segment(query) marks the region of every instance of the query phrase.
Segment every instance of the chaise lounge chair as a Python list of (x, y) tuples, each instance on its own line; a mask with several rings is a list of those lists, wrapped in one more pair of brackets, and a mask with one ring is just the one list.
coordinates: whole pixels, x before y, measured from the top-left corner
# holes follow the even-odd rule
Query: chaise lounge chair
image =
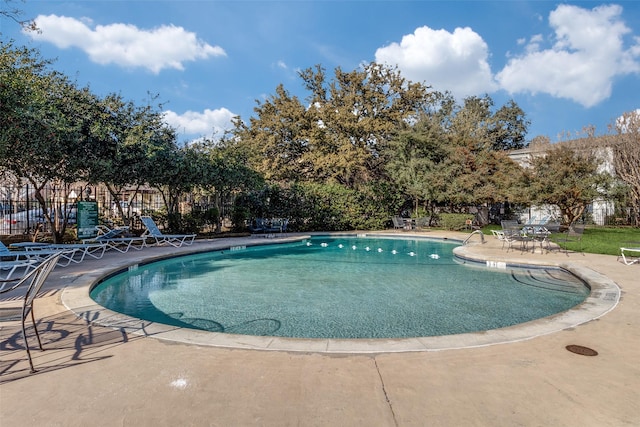
[[(620, 248), (621, 252), (621, 256), (625, 265), (630, 265), (640, 262), (640, 247), (636, 247), (638, 248)], [(631, 254), (625, 254), (625, 252), (631, 252)]]
[[(24, 259), (26, 260), (0, 261), (0, 294), (7, 285), (18, 280), (32, 269), (36, 267), (38, 264), (36, 260)], [(12, 278), (14, 273), (19, 276), (16, 278)]]
[[(20, 248), (18, 249), (11, 250), (0, 241), (0, 260), (17, 261), (31, 261), (37, 263), (44, 261), (47, 257), (60, 252), (60, 250), (48, 247), (48, 244), (44, 243), (36, 243), (28, 242), (16, 243), (9, 245), (13, 248)], [(71, 250), (63, 253), (58, 262), (61, 267), (68, 266), (72, 261), (75, 250)], [(31, 250), (35, 248), (38, 250)]]
[(98, 243), (103, 243), (107, 245), (107, 249), (113, 249), (119, 252), (124, 253), (128, 252), (128, 250), (132, 248), (137, 250), (141, 250), (147, 246), (146, 241), (146, 237), (128, 237), (123, 235), (127, 230), (128, 228), (109, 229), (105, 227), (96, 227), (102, 234), (90, 239), (83, 239), (83, 244)]
[(143, 233), (142, 237), (154, 239), (156, 244), (159, 245), (166, 243), (175, 247), (179, 247), (183, 245), (190, 245), (195, 241), (196, 234), (163, 234), (159, 229), (154, 220), (148, 216), (141, 216), (141, 221), (147, 230)]
[(69, 265), (71, 262), (76, 263), (80, 263), (88, 256), (95, 259), (101, 259), (107, 248), (107, 244), (99, 242), (79, 243), (64, 243), (60, 244), (52, 243), (24, 242), (10, 245), (13, 248), (17, 248), (22, 249), (25, 253), (38, 254), (45, 250), (48, 256), (54, 252), (62, 252), (69, 255), (62, 255), (66, 263), (63, 266)]

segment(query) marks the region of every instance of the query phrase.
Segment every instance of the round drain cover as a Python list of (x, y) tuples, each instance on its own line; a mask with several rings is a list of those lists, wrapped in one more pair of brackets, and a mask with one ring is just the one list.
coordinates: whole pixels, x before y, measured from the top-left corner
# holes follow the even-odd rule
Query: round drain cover
[(590, 348), (578, 345), (569, 345), (565, 347), (569, 351), (576, 354), (587, 356), (594, 356), (599, 355), (597, 351)]

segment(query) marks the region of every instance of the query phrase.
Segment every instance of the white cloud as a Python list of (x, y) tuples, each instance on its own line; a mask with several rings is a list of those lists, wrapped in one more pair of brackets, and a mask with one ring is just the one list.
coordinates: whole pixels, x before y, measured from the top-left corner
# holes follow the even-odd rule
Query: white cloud
[(534, 36), (525, 48), (525, 54), (511, 59), (505, 67), (495, 76), (501, 86), (510, 93), (547, 93), (555, 97), (570, 99), (586, 107), (591, 107), (608, 98), (611, 94), (613, 81), (616, 76), (640, 72), (640, 40), (636, 36), (633, 47), (625, 48), (623, 37), (631, 31), (621, 19), (622, 8), (616, 5), (600, 6), (589, 10), (570, 5), (561, 5), (549, 14), (549, 22), (555, 33), (555, 44), (549, 49), (541, 50), (542, 37)]
[(140, 29), (135, 26), (120, 23), (94, 26), (91, 20), (85, 18), (81, 20), (57, 15), (41, 15), (34, 19), (40, 31), (26, 33), (35, 39), (52, 43), (60, 48), (76, 47), (86, 52), (92, 61), (101, 64), (114, 64), (129, 68), (145, 67), (156, 74), (166, 68), (184, 70), (183, 62), (227, 55), (220, 46), (212, 46), (197, 38), (195, 34), (180, 27), (165, 25), (148, 30)]
[(190, 135), (210, 136), (219, 135), (232, 128), (232, 118), (237, 115), (224, 108), (214, 110), (206, 109), (202, 112), (187, 111), (181, 115), (169, 110), (165, 112), (164, 118), (166, 123), (175, 129), (178, 133)]
[(455, 95), (461, 97), (477, 95), (497, 89), (487, 59), (489, 55), (487, 45), (481, 37), (470, 28), (456, 28), (453, 33), (443, 30), (434, 30), (426, 26), (415, 29), (413, 34), (405, 35), (400, 43), (394, 43), (376, 50), (375, 56), (376, 62), (383, 63), (399, 67), (404, 77), (415, 82), (424, 82), (439, 91), (450, 91)]

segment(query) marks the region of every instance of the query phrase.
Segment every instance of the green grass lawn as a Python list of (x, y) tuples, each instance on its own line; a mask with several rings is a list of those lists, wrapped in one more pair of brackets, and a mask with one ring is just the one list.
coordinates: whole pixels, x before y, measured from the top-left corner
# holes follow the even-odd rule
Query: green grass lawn
[[(589, 253), (613, 255), (620, 255), (620, 247), (640, 247), (640, 229), (634, 228), (587, 226), (584, 232), (581, 242), (562, 243), (562, 247), (574, 251), (579, 251), (582, 247), (582, 251)], [(483, 228), (483, 234), (491, 235), (491, 229), (501, 229), (501, 226), (491, 225)], [(551, 236), (551, 241), (556, 240), (563, 235), (556, 233)]]
[[(640, 247), (640, 229), (634, 228), (620, 228), (598, 227), (587, 227), (582, 238), (582, 247), (584, 252), (590, 253), (614, 255), (620, 255), (620, 247)], [(570, 250), (579, 250), (581, 243), (569, 243), (566, 247)], [(555, 240), (552, 234), (551, 241)]]

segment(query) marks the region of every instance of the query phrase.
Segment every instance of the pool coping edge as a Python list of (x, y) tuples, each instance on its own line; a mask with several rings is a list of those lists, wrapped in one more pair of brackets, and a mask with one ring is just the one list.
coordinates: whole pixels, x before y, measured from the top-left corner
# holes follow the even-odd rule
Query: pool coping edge
[[(609, 278), (588, 268), (568, 262), (514, 262), (507, 257), (498, 257), (473, 253), (470, 246), (459, 246), (453, 249), (455, 255), (478, 263), (495, 262), (510, 264), (546, 266), (564, 268), (582, 279), (591, 287), (591, 292), (584, 302), (567, 311), (544, 318), (504, 328), (463, 334), (412, 338), (386, 339), (307, 339), (255, 336), (220, 333), (181, 328), (142, 320), (114, 312), (94, 302), (89, 296), (90, 289), (106, 277), (134, 265), (151, 262), (176, 256), (176, 254), (126, 258), (119, 263), (79, 275), (69, 275), (74, 277), (73, 286), (64, 287), (60, 297), (62, 304), (77, 316), (92, 324), (119, 330), (130, 334), (156, 338), (160, 340), (195, 345), (251, 350), (340, 354), (369, 354), (438, 351), (480, 347), (524, 341), (575, 327), (601, 317), (615, 308), (620, 299), (620, 288)], [(229, 245), (212, 242), (208, 245), (182, 251), (178, 256), (227, 249)], [(264, 240), (251, 239), (243, 243), (252, 246), (263, 244), (292, 242), (310, 237), (310, 235)], [(402, 234), (403, 237), (438, 238), (421, 235)], [(377, 236), (379, 233), (365, 233), (369, 236)], [(457, 239), (441, 239), (453, 242)]]

